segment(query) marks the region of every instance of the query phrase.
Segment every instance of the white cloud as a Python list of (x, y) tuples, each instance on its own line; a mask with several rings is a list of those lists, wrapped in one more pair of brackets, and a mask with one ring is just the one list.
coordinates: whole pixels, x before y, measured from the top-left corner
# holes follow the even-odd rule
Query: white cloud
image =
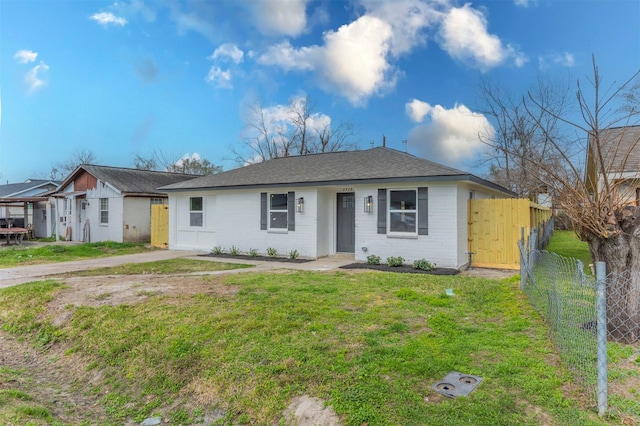
[(250, 3), (253, 7), (253, 12), (255, 21), (258, 28), (262, 33), (269, 35), (278, 35), (291, 36), (295, 37), (303, 33), (307, 27), (306, 6), (308, 0), (274, 0), (270, 1), (259, 1)]
[(398, 58), (426, 45), (429, 36), (439, 35), (437, 40), (452, 58), (486, 71), (510, 60), (519, 68), (528, 61), (526, 56), (510, 45), (504, 45), (498, 36), (488, 33), (486, 18), (482, 12), (473, 8), (468, 4), (459, 8), (452, 8), (448, 0), (399, 0), (395, 1), (375, 0), (360, 0), (364, 14), (351, 23), (343, 25), (336, 30), (326, 31), (323, 36), (323, 44), (297, 47), (288, 40), (273, 45), (257, 57), (257, 62), (263, 65), (277, 66), (287, 71), (313, 72), (324, 90), (346, 97), (352, 105), (363, 106), (370, 97), (383, 94), (392, 89), (402, 72), (394, 64)]
[(173, 1), (168, 3), (170, 10), (170, 18), (176, 23), (178, 35), (183, 35), (190, 31), (198, 33), (213, 41), (217, 41), (217, 35), (215, 26), (217, 9), (216, 11), (217, 2), (199, 1), (195, 1), (181, 2)]
[(575, 58), (572, 53), (564, 52), (559, 54), (552, 54), (541, 56), (539, 58), (539, 66), (543, 69), (548, 68), (552, 65), (556, 65), (564, 67), (571, 67), (575, 66)]
[(229, 43), (225, 43), (218, 47), (214, 52), (208, 59), (215, 60), (223, 60), (230, 59), (233, 63), (238, 64), (243, 61), (243, 57), (244, 55), (243, 51), (238, 48), (235, 44)]
[(427, 37), (424, 30), (434, 26), (440, 21), (442, 14), (441, 10), (445, 3), (439, 2), (427, 2), (420, 0), (398, 0), (394, 1), (366, 0), (361, 0), (369, 15), (380, 18), (391, 26), (392, 32), (390, 39), (390, 53), (395, 56), (410, 52), (416, 47), (426, 45)]
[(100, 13), (95, 13), (88, 18), (93, 20), (106, 27), (110, 25), (123, 26), (127, 24), (127, 20), (125, 18), (117, 16), (110, 12), (98, 12)]
[(38, 55), (39, 54), (30, 50), (19, 50), (14, 56), (15, 59), (20, 63), (24, 64), (28, 63), (33, 62), (35, 61)]
[(350, 24), (341, 26), (337, 31), (329, 31), (324, 34), (324, 46), (303, 47), (297, 50), (287, 41), (271, 47), (268, 51), (257, 59), (259, 63), (267, 65), (276, 65), (286, 70), (313, 70), (317, 72), (320, 85), (329, 91), (336, 92), (346, 97), (353, 105), (362, 105), (369, 97), (395, 85), (396, 76), (393, 68), (387, 60), (390, 48), (391, 28), (385, 21), (368, 15), (364, 15)]
[(233, 88), (231, 72), (230, 70), (223, 70), (217, 66), (212, 66), (204, 80), (218, 88), (222, 88), (229, 89)]
[(24, 80), (27, 86), (29, 93), (32, 93), (43, 87), (46, 83), (42, 77), (41, 74), (49, 70), (49, 66), (41, 61), (38, 65), (34, 66), (25, 76)]
[(369, 97), (395, 85), (396, 75), (393, 68), (387, 60), (390, 48), (391, 28), (386, 22), (374, 17), (364, 15), (352, 23), (341, 27), (335, 32), (329, 32), (325, 34), (325, 48), (323, 52), (323, 60), (321, 64), (321, 83), (329, 86), (344, 94), (352, 104), (357, 105), (363, 104)]
[(298, 49), (294, 48), (288, 40), (269, 47), (266, 52), (258, 57), (257, 61), (264, 65), (274, 65), (287, 70), (300, 70), (302, 71), (313, 70), (319, 62), (320, 56), (322, 49), (320, 46), (303, 47)]
[(514, 58), (515, 66), (522, 66), (527, 61), (523, 53), (519, 52), (513, 47), (509, 45), (505, 46), (498, 36), (489, 33), (487, 27), (487, 19), (482, 12), (467, 4), (462, 7), (450, 9), (443, 20), (440, 32), (440, 39), (441, 45), (452, 58), (485, 71), (501, 65), (510, 58)]
[[(456, 104), (451, 110), (439, 105), (431, 106), (430, 104), (414, 99), (410, 104), (418, 105), (420, 111), (428, 111), (422, 118), (428, 116), (429, 122), (415, 127), (409, 133), (409, 143), (420, 150), (422, 155), (429, 159), (446, 163), (455, 163), (473, 156), (483, 146), (479, 135), (485, 138), (493, 135), (494, 129), (484, 115), (473, 112), (463, 104)], [(415, 112), (416, 108), (410, 111)]]
[(417, 99), (413, 99), (412, 101), (407, 103), (405, 106), (406, 113), (408, 114), (412, 121), (418, 123), (422, 122), (425, 116), (429, 113), (432, 108), (430, 104), (426, 102), (421, 101)]
[(236, 65), (242, 62), (244, 54), (235, 44), (227, 43), (218, 47), (207, 59), (214, 61), (214, 65), (210, 69), (204, 80), (218, 88), (230, 89), (233, 88), (232, 79), (232, 72), (231, 68), (224, 70), (219, 66), (221, 62), (231, 62)]
[(535, 0), (514, 0), (514, 4), (519, 7), (528, 8), (531, 4), (535, 2)]

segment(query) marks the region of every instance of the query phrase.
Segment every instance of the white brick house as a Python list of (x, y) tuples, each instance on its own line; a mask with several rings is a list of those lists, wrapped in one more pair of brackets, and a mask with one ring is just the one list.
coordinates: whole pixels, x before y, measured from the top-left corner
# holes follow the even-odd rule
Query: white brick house
[(388, 256), (402, 256), (408, 262), (424, 258), (442, 267), (464, 268), (468, 261), (468, 198), (504, 198), (513, 196), (511, 191), (467, 173), (388, 148), (379, 147), (368, 150), (328, 153), (275, 159), (225, 172), (163, 187), (169, 197), (169, 248), (210, 251), (218, 245), (228, 250), (233, 246), (246, 253), (252, 248), (265, 255), (267, 248), (274, 248), (283, 256), (296, 249), (302, 258), (316, 258), (342, 253), (353, 253), (356, 261), (365, 261), (368, 255), (378, 255), (384, 262)]

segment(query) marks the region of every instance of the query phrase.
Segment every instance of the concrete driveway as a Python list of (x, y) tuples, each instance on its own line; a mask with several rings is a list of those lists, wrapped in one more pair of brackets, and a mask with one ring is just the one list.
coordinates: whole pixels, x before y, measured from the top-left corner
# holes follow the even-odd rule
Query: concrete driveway
[(354, 262), (354, 255), (339, 255), (302, 263), (277, 262), (269, 261), (256, 261), (248, 259), (238, 259), (207, 257), (202, 257), (203, 252), (175, 250), (157, 250), (144, 253), (56, 263), (24, 266), (0, 269), (0, 288), (8, 287), (33, 281), (42, 280), (54, 275), (77, 271), (99, 268), (118, 266), (127, 263), (141, 263), (178, 258), (186, 258), (199, 256), (196, 259), (223, 262), (252, 264), (257, 268), (234, 270), (234, 272), (245, 271), (263, 271), (279, 269), (290, 269), (314, 271), (328, 271)]

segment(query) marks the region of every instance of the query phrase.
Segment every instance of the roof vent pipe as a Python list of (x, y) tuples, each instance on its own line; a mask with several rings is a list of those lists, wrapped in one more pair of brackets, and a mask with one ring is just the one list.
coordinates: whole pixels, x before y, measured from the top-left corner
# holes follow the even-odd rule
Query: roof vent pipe
[(383, 147), (386, 147), (386, 137), (387, 136), (383, 135), (382, 144)]

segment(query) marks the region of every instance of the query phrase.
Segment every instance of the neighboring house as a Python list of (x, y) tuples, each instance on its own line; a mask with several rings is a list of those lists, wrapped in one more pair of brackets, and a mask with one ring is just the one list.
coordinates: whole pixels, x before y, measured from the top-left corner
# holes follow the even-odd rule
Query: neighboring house
[[(602, 191), (605, 179), (603, 173), (604, 169), (609, 185), (613, 186), (620, 197), (630, 204), (640, 205), (640, 126), (627, 126), (600, 130), (599, 134), (600, 146), (600, 153), (595, 152), (592, 135), (588, 138), (587, 163), (585, 178), (585, 182), (590, 193), (594, 194)], [(602, 163), (597, 160), (601, 155)], [(599, 168), (597, 164), (603, 164)]]
[(468, 264), (468, 199), (514, 197), (513, 193), (504, 188), (465, 172), (384, 147), (369, 150), (328, 153), (275, 159), (229, 171), (159, 188), (169, 193), (169, 249), (211, 250), (217, 245), (229, 250), (233, 246), (244, 252), (254, 249), (263, 254), (271, 247), (284, 257), (294, 250), (303, 258), (316, 258), (342, 253), (352, 253), (357, 261), (365, 261), (368, 255), (379, 255), (384, 263), (389, 256), (402, 256), (407, 263), (424, 258), (442, 267), (463, 268)]
[(62, 239), (77, 241), (96, 241), (141, 242), (150, 241), (151, 205), (166, 203), (167, 195), (157, 190), (158, 187), (195, 178), (194, 175), (142, 170), (84, 164), (80, 166), (63, 181), (52, 198), (58, 212), (56, 227), (52, 232)]
[(24, 182), (2, 185), (0, 185), (0, 226), (6, 226), (6, 219), (10, 218), (15, 226), (26, 227), (32, 224), (35, 237), (43, 237), (47, 236), (47, 222), (48, 218), (52, 217), (50, 213), (50, 206), (47, 205), (48, 195), (56, 189), (59, 183), (59, 181), (38, 179), (29, 179)]

